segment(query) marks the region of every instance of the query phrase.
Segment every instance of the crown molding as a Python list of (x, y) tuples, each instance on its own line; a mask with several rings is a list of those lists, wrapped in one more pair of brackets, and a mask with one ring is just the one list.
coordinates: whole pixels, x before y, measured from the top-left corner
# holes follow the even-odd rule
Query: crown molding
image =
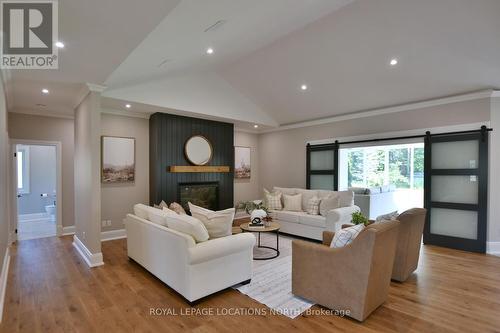
[(89, 91), (96, 92), (100, 92), (100, 93), (104, 91), (107, 87), (103, 85), (96, 84), (90, 83), (85, 83)]
[(411, 103), (390, 107), (368, 110), (342, 115), (319, 119), (280, 126), (276, 128), (268, 129), (260, 131), (260, 133), (265, 133), (281, 131), (299, 128), (321, 125), (348, 120), (363, 118), (387, 114), (402, 112), (448, 104), (494, 97), (500, 96), (500, 91), (491, 89), (446, 97)]
[(60, 113), (41, 110), (33, 109), (26, 109), (22, 108), (24, 109), (15, 109), (9, 110), (9, 113), (16, 114), (20, 114), (36, 116), (47, 117), (59, 118), (66, 119), (74, 119), (74, 115), (70, 114), (62, 114)]
[(136, 118), (149, 119), (151, 114), (149, 113), (145, 113), (132, 111), (126, 110), (119, 110), (115, 109), (101, 108), (101, 113), (106, 114), (119, 116), (123, 116)]

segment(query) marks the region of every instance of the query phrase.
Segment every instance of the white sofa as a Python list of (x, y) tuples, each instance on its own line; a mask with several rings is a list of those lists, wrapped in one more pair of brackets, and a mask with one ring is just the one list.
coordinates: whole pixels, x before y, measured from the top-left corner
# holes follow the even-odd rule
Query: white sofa
[(360, 207), (361, 212), (370, 219), (376, 219), (377, 217), (394, 211), (398, 211), (398, 207), (396, 203), (396, 187), (393, 185), (386, 185), (386, 186), (367, 188), (350, 188), (354, 193), (354, 201), (356, 206)]
[[(317, 240), (322, 240), (322, 233), (326, 230), (335, 232), (341, 229), (342, 224), (350, 223), (352, 220), (352, 213), (360, 211), (359, 207), (355, 206), (353, 200), (354, 195), (352, 191), (342, 191), (338, 192), (323, 190), (310, 190), (295, 188), (274, 187), (273, 191), (279, 191), (286, 195), (302, 194), (302, 211), (300, 212), (281, 210), (271, 210), (270, 214), (274, 221), (281, 223), (280, 231), (289, 234)], [(322, 199), (332, 194), (336, 194), (340, 196), (341, 208), (333, 209), (327, 212), (326, 216), (318, 215), (310, 215), (305, 212), (308, 200), (315, 195)]]
[[(206, 296), (237, 284), (249, 282), (252, 276), (253, 247), (255, 243), (255, 237), (249, 233), (244, 233), (196, 243), (191, 235), (185, 234), (152, 222), (133, 214), (128, 214), (124, 221), (127, 234), (127, 248), (128, 256), (184, 297), (190, 304)], [(149, 209), (156, 208), (145, 206)]]

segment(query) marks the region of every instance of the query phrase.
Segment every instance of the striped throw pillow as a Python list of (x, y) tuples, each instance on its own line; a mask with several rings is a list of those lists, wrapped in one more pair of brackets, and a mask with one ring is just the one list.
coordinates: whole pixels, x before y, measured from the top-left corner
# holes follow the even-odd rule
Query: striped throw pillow
[(331, 248), (340, 248), (346, 246), (352, 242), (359, 234), (365, 228), (364, 224), (359, 224), (354, 226), (339, 230), (339, 231), (335, 232), (335, 234), (330, 245)]
[(282, 193), (278, 191), (272, 192), (270, 192), (264, 188), (266, 205), (268, 210), (282, 210), (282, 200), (281, 202)]

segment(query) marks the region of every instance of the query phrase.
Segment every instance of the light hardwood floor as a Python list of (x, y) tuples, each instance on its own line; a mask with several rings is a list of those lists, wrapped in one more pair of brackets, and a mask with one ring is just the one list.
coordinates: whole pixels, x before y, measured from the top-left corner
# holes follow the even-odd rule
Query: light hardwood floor
[[(424, 246), (418, 272), (405, 283), (392, 283), (388, 301), (361, 324), (351, 319), (332, 316), (302, 316), (292, 320), (282, 316), (194, 316), (150, 316), (150, 308), (174, 308), (178, 314), (188, 308), (182, 298), (138, 265), (127, 258), (125, 240), (108, 241), (102, 244), (105, 266), (89, 269), (71, 246), (71, 237), (54, 238), (20, 241), (11, 250), (11, 260), (3, 322), (0, 326), (0, 332), (133, 332), (178, 332), (182, 331), (205, 332), (377, 332), (500, 332), (500, 258), (429, 246)], [(225, 290), (202, 301), (196, 308), (264, 308), (260, 304), (234, 290)]]

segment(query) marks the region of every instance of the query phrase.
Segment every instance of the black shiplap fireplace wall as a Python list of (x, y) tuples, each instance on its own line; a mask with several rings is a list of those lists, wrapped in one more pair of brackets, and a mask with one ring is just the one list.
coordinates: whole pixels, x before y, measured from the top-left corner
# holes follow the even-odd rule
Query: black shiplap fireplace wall
[[(234, 167), (234, 131), (233, 124), (174, 115), (160, 113), (156, 113), (151, 116), (149, 121), (150, 129), (150, 204), (156, 204), (163, 200), (168, 203), (179, 200), (178, 195), (178, 183), (187, 183), (218, 182), (219, 188), (218, 198), (219, 203), (218, 210), (233, 207), (234, 185)], [(203, 135), (211, 142), (213, 149), (213, 158), (207, 165), (218, 166), (230, 166), (231, 172), (227, 173), (172, 173), (167, 170), (171, 166), (177, 166), (190, 165), (184, 154), (184, 144), (192, 135)]]

